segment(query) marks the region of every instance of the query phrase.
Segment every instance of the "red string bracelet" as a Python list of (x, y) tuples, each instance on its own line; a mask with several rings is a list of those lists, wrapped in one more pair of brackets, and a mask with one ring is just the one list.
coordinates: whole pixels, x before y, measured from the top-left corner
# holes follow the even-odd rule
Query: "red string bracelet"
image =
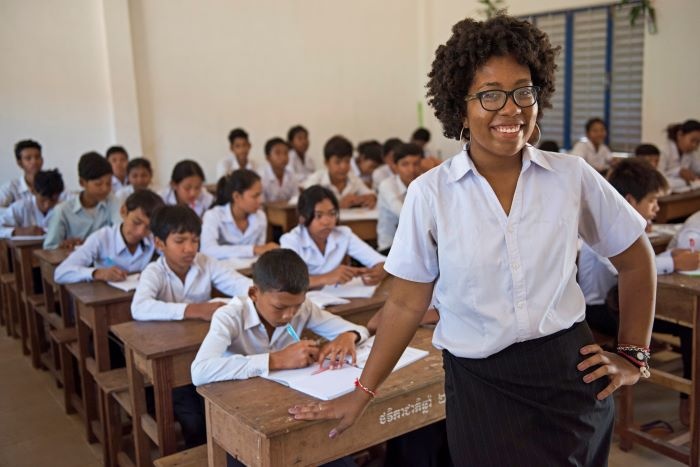
[(356, 388), (357, 387), (368, 394), (371, 398), (375, 398), (376, 397), (376, 393), (362, 384), (359, 379), (360, 378), (356, 378), (355, 383), (354, 383)]

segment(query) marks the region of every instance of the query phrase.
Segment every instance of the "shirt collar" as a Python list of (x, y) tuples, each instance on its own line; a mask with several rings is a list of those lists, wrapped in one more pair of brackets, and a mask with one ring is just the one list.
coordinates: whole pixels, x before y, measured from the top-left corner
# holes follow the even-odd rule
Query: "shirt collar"
[(325, 254), (321, 252), (318, 246), (315, 242), (311, 237), (306, 226), (301, 226), (300, 224), (299, 228), (301, 232), (301, 247), (306, 249), (307, 248), (311, 249), (325, 256), (328, 252), (333, 250), (336, 245), (336, 234), (337, 230), (335, 229), (330, 233), (326, 241)]
[[(82, 204), (80, 200), (80, 196), (82, 192), (76, 195), (72, 200), (73, 204), (72, 211), (77, 214), (80, 210), (84, 210), (85, 209)], [(90, 209), (102, 210), (106, 205), (106, 200), (101, 200), (103, 201), (98, 202), (96, 206)]]
[[(114, 239), (116, 250), (118, 255), (125, 251), (131, 255), (123, 235), (122, 230), (123, 223), (119, 223), (116, 227), (114, 233), (115, 238)], [(143, 252), (146, 248), (150, 243), (150, 237), (144, 237), (139, 243), (138, 248), (139, 246)]]
[(19, 192), (22, 194), (26, 193), (31, 191), (28, 185), (24, 176), (20, 176), (22, 177), (19, 177)]
[(241, 304), (243, 309), (241, 313), (243, 328), (244, 330), (248, 330), (255, 327), (260, 326), (262, 322), (257, 311), (254, 303), (250, 297), (236, 297), (235, 299)]
[[(185, 283), (187, 282), (187, 278), (192, 272), (199, 273), (201, 269), (199, 262), (200, 256), (201, 258), (201, 253), (197, 253), (194, 260), (186, 274), (185, 279)], [(161, 253), (157, 261), (161, 262), (162, 265), (166, 272), (173, 275), (173, 276), (178, 277), (174, 272), (169, 266), (165, 257), (161, 252), (158, 253)]]
[[(469, 156), (465, 145), (461, 153), (452, 159), (449, 170), (451, 181), (458, 181), (468, 173), (475, 170), (473, 162)], [(554, 171), (543, 152), (535, 148), (531, 144), (527, 144), (523, 147), (522, 154), (523, 172), (533, 163), (549, 171)]]

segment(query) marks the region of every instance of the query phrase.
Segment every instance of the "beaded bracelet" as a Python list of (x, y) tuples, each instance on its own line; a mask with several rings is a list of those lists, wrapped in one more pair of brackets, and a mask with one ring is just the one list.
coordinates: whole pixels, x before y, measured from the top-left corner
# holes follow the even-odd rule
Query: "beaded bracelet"
[(617, 354), (625, 358), (632, 363), (639, 367), (641, 377), (648, 378), (651, 376), (649, 364), (650, 356), (650, 351), (649, 347), (643, 347), (631, 345), (617, 345)]
[(359, 379), (360, 378), (356, 378), (354, 385), (359, 388), (366, 393), (372, 398), (376, 398), (376, 393), (362, 384)]

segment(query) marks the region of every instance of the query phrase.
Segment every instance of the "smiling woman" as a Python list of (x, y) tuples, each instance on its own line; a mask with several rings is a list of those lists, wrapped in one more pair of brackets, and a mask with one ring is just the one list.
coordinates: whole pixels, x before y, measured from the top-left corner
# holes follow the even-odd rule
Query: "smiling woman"
[[(325, 406), (296, 406), (289, 410), (297, 419), (340, 418), (340, 423), (329, 435), (335, 438), (361, 415), (373, 394), (388, 375), (414, 333), (432, 298), (440, 317), (432, 342), (444, 352), (447, 434), (453, 465), (563, 465), (594, 466), (606, 465), (614, 416), (611, 394), (623, 384), (634, 384), (649, 366), (645, 357), (631, 363), (628, 348), (644, 350), (649, 343), (655, 285), (651, 248), (644, 234), (645, 222), (603, 178), (580, 158), (540, 151), (527, 143), (537, 134), (537, 121), (554, 90), (554, 53), (546, 35), (527, 22), (503, 15), (482, 22), (466, 19), (454, 25), (452, 37), (437, 50), (428, 85), (429, 100), (448, 137), (467, 139), (462, 152), (410, 184), (386, 268), (395, 277), (371, 354), (360, 379), (360, 389)], [(620, 340), (625, 358), (597, 347), (584, 320), (585, 306), (576, 278), (575, 261), (579, 236), (601, 255), (609, 257), (620, 272)]]

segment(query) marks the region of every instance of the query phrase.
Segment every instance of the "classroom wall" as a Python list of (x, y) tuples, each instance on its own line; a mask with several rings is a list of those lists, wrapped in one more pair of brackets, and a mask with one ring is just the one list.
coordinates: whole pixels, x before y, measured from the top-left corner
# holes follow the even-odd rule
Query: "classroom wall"
[[(459, 143), (441, 138), (441, 130), (424, 101), (424, 87), (435, 49), (449, 37), (451, 26), (466, 15), (480, 15), (477, 0), (404, 0), (342, 2), (338, 0), (310, 0), (235, 2), (228, 0), (69, 0), (46, 2), (38, 0), (6, 0), (0, 3), (0, 109), (0, 183), (18, 175), (11, 148), (19, 138), (32, 137), (43, 142), (47, 167), (59, 166), (70, 188), (77, 187), (76, 164), (78, 155), (93, 148), (103, 152), (111, 143), (123, 142), (134, 156), (145, 155), (154, 161), (158, 181), (164, 184), (175, 161), (188, 156), (202, 163), (209, 181), (213, 181), (216, 162), (227, 154), (226, 132), (241, 124), (251, 133), (253, 159), (263, 161), (262, 148), (267, 137), (282, 135), (292, 124), (301, 123), (311, 129), (311, 155), (320, 162), (323, 141), (339, 131), (355, 142), (365, 138), (408, 137), (419, 121), (417, 104), (422, 102), (424, 122), (434, 132), (432, 147), (446, 157), (458, 151)], [(700, 116), (697, 100), (690, 93), (700, 73), (700, 61), (692, 60), (689, 46), (699, 39), (691, 19), (700, 17), (700, 2), (692, 0), (657, 3), (659, 34), (646, 37), (643, 106), (643, 138), (660, 143), (665, 123)], [(506, 1), (513, 15), (542, 12), (541, 3), (525, 0)], [(550, 8), (563, 9), (608, 3), (593, 0), (559, 0)]]

